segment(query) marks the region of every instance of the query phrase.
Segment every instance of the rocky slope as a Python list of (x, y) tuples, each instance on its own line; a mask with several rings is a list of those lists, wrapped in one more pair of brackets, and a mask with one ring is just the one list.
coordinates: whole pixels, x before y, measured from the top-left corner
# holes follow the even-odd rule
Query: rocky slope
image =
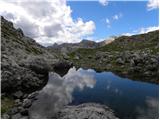
[(101, 71), (107, 70), (105, 71), (111, 71), (123, 76), (124, 77), (128, 77), (132, 79), (150, 82), (157, 83), (159, 82), (159, 77), (158, 79), (159, 73), (159, 67), (158, 69), (159, 63), (159, 32), (158, 30), (156, 31), (150, 32), (146, 34), (137, 35), (129, 36), (131, 37), (126, 36), (122, 36), (117, 38), (111, 43), (105, 46), (93, 49), (79, 49), (69, 54), (69, 59), (73, 62), (75, 66), (79, 67), (88, 68), (92, 68)]
[(53, 69), (55, 63), (59, 61), (57, 56), (55, 55), (57, 54), (51, 54), (43, 47), (30, 38), (25, 36), (20, 28), (16, 29), (14, 28), (12, 23), (6, 20), (2, 17), (1, 18), (1, 45), (2, 61), (1, 65), (2, 73), (2, 92), (13, 92), (19, 90), (26, 91), (30, 90), (35, 89), (40, 86), (46, 82), (49, 70)]
[(67, 62), (63, 62), (56, 53), (51, 53), (44, 47), (35, 42), (34, 40), (24, 35), (22, 30), (20, 28), (16, 29), (14, 28), (13, 23), (6, 20), (2, 17), (1, 18), (1, 79), (2, 105), (1, 109), (3, 113), (7, 112), (13, 105), (16, 98), (18, 98), (14, 96), (24, 97), (25, 99), (26, 94), (28, 94), (36, 90), (40, 89), (47, 83), (48, 79), (48, 72), (59, 68), (59, 67), (64, 69), (65, 68), (70, 67), (71, 64)]

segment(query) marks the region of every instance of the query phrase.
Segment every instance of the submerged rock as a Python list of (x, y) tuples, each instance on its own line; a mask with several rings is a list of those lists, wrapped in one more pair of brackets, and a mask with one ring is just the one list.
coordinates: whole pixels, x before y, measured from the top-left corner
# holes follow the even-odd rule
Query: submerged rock
[(64, 119), (117, 119), (117, 117), (115, 116), (113, 111), (108, 107), (107, 106), (94, 103), (83, 103), (85, 104), (81, 104), (77, 106), (66, 106), (63, 110), (62, 109), (59, 113), (57, 117), (57, 118)]

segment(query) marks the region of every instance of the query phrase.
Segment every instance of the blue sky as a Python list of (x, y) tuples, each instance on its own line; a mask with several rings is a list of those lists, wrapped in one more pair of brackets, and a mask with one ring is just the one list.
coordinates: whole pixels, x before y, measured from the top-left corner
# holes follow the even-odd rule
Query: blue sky
[(4, 16), (4, 18), (8, 20), (13, 22), (14, 26), (17, 28), (21, 28), (26, 36), (28, 36), (34, 39), (39, 43), (44, 46), (48, 46), (58, 42), (58, 44), (65, 43), (75, 43), (79, 42), (83, 39), (98, 41), (104, 40), (110, 36), (129, 35), (145, 33), (151, 31), (158, 29), (158, 17), (159, 5), (158, 0), (148, 0), (144, 1), (136, 0), (138, 1), (124, 0), (120, 0), (116, 1), (112, 0), (78, 0), (80, 1), (74, 0), (43, 0), (37, 1), (29, 0), (25, 1), (15, 0), (13, 2), (6, 0), (0, 0), (0, 15)]
[[(108, 5), (104, 6), (102, 5), (97, 1), (68, 1), (67, 4), (71, 7), (72, 13), (72, 18), (75, 20), (80, 17), (81, 18), (85, 21), (87, 21), (92, 20), (95, 24), (96, 28), (93, 35), (93, 39), (97, 39), (106, 38), (113, 35), (120, 35), (126, 33), (136, 33), (140, 32), (141, 29), (146, 29), (150, 27), (157, 26), (158, 26), (158, 9), (148, 10), (147, 6), (148, 2), (149, 1), (110, 1), (109, 0)], [(117, 19), (113, 19), (114, 15), (115, 17), (117, 14), (118, 18)], [(107, 20), (108, 18), (108, 23), (106, 22)]]

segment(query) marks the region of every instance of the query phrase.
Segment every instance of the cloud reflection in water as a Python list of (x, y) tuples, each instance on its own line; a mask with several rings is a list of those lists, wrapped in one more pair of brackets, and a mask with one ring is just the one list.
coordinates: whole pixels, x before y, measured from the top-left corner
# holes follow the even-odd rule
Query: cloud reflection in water
[(158, 118), (159, 114), (157, 111), (159, 110), (159, 102), (158, 98), (150, 97), (146, 97), (145, 101), (147, 108), (147, 110), (145, 107), (145, 109), (138, 107), (137, 106), (137, 110), (139, 114), (138, 118), (140, 118), (138, 119), (142, 118), (145, 119), (143, 118), (150, 119), (158, 119), (159, 117)]
[(82, 69), (78, 69), (77, 72), (75, 67), (72, 67), (65, 76), (61, 77), (57, 74), (52, 72), (49, 74), (49, 79), (48, 83), (43, 89), (40, 93), (36, 102), (34, 102), (31, 108), (29, 113), (32, 119), (33, 118), (50, 118), (54, 117), (54, 113), (55, 113), (61, 109), (62, 109), (64, 105), (66, 105), (71, 102), (72, 102), (72, 94), (75, 88), (82, 90), (85, 88), (83, 87), (88, 87), (93, 88), (96, 82), (94, 76), (95, 78), (94, 73), (95, 71), (90, 70), (86, 70), (84, 73)]

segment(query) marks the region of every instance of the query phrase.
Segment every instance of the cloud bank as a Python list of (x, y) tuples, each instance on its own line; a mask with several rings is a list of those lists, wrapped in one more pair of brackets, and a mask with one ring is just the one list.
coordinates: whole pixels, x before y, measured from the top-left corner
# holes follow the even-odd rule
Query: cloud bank
[(24, 1), (16, 0), (2, 0), (4, 1), (0, 1), (0, 15), (4, 16), (7, 20), (9, 20), (13, 22), (16, 28), (21, 27), (24, 32), (24, 34), (34, 39), (38, 42), (43, 45), (50, 45), (56, 42), (59, 43), (68, 42), (66, 43), (73, 42), (71, 43), (79, 42), (82, 38), (87, 36), (92, 35), (96, 27), (95, 28), (95, 23), (92, 21), (85, 21), (81, 18), (74, 20), (71, 15), (72, 11), (70, 7), (70, 6), (67, 5), (66, 0), (36, 0), (35, 1), (29, 0), (22, 0)]
[(157, 26), (152, 26), (148, 27), (143, 27), (137, 30), (135, 30), (130, 33), (124, 33), (121, 35), (130, 36), (137, 34), (142, 34), (147, 33), (152, 31), (159, 30), (159, 27)]

